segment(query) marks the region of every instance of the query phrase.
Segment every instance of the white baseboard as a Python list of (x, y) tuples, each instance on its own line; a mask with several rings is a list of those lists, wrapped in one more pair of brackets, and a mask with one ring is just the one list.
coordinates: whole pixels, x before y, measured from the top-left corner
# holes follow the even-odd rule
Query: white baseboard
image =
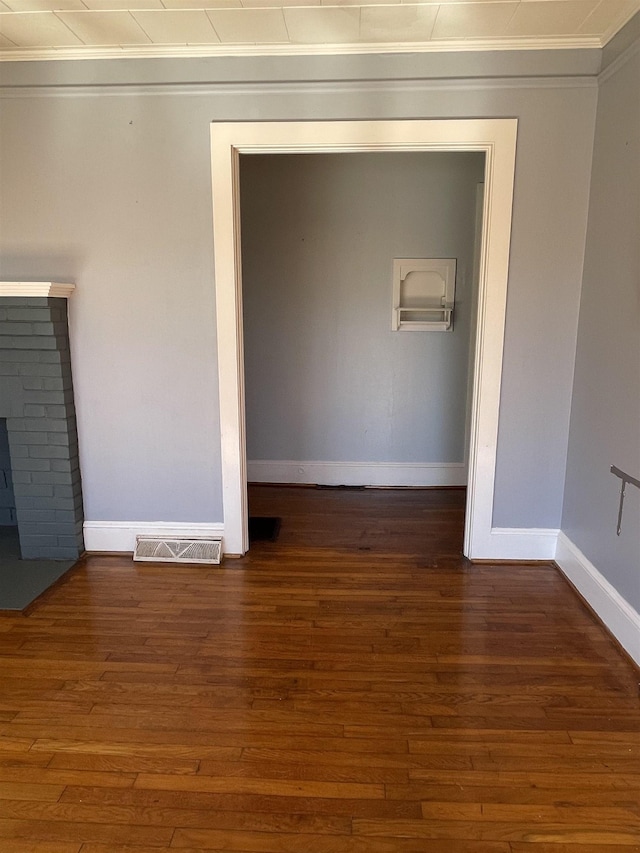
[(640, 615), (620, 594), (566, 535), (561, 531), (558, 536), (555, 561), (563, 573), (583, 597), (611, 633), (634, 661), (640, 666)]
[(224, 527), (223, 523), (181, 523), (159, 522), (111, 521), (85, 521), (83, 529), (85, 548), (87, 552), (134, 552), (136, 536), (141, 535), (188, 538), (209, 537), (219, 538), (223, 537)]
[(481, 560), (548, 561), (555, 559), (556, 544), (558, 533), (558, 529), (536, 528), (494, 528), (484, 542), (474, 544), (472, 559)]
[(468, 482), (464, 463), (399, 463), (300, 461), (247, 461), (248, 482), (360, 486), (419, 487), (448, 486), (464, 486)]

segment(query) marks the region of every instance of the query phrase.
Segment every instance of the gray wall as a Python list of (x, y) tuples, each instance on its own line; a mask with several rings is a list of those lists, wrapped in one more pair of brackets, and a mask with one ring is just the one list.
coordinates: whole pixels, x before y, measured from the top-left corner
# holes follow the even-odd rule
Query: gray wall
[[(464, 461), (465, 419), (472, 298), (472, 274), (476, 188), (484, 173), (484, 155), (472, 153), (373, 154), (248, 156), (241, 159), (243, 277), (248, 458), (252, 460), (293, 460), (450, 463)], [(392, 332), (392, 258), (447, 257), (458, 258), (455, 322), (453, 332)]]
[(573, 393), (565, 499), (562, 527), (566, 534), (630, 604), (640, 611), (640, 490), (627, 486), (621, 537), (615, 535), (621, 481), (608, 472), (612, 464), (640, 479), (640, 95), (640, 52), (600, 85), (588, 230)]
[[(501, 80), (501, 56), (492, 54), (480, 59), (491, 79), (417, 80), (423, 57), (324, 57), (197, 63), (199, 80), (212, 80), (226, 69), (225, 85), (153, 86), (148, 78), (165, 65), (128, 64), (117, 69), (146, 72), (145, 86), (98, 86), (114, 63), (3, 63), (4, 94), (0, 138), (3, 162), (0, 191), (0, 277), (71, 280), (79, 286), (69, 305), (86, 520), (222, 521), (212, 249), (209, 129), (211, 120), (237, 119), (518, 117), (519, 127), (494, 519), (499, 527), (558, 527), (560, 523), (596, 101), (593, 77), (548, 77), (558, 60), (569, 75), (571, 61), (552, 52), (551, 60), (537, 52), (522, 55), (523, 74), (542, 73), (539, 79)], [(456, 59), (445, 55), (427, 60), (433, 78), (437, 64), (452, 75)], [(55, 89), (53, 69), (88, 86)], [(585, 73), (585, 53), (576, 52), (574, 74)], [(26, 82), (42, 88), (11, 89), (11, 82)], [(510, 74), (517, 59), (509, 55)]]

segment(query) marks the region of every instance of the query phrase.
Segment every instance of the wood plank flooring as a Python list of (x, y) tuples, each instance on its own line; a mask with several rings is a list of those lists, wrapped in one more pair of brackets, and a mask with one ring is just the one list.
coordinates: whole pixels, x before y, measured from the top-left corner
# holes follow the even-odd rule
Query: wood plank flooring
[(471, 565), (461, 557), (463, 491), (347, 491), (254, 487), (250, 496), (253, 514), (282, 516), (280, 540), (256, 544), (248, 556), (216, 568), (137, 564), (124, 557), (89, 557), (26, 616), (0, 618), (0, 850), (9, 853), (156, 853), (163, 850), (268, 853), (598, 853), (640, 851), (640, 709), (638, 675), (551, 565)]

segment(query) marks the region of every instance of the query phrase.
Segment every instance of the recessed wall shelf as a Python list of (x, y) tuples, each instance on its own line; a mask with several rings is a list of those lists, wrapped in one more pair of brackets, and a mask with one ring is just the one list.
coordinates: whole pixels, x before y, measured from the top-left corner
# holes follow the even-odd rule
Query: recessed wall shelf
[(453, 316), (455, 299), (456, 259), (421, 259), (393, 259), (393, 296), (392, 329), (396, 331), (451, 331), (453, 327)]

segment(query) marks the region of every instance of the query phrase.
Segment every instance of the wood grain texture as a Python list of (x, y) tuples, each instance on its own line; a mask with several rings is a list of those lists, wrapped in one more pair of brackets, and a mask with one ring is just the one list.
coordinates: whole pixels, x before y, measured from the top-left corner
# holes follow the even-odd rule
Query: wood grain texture
[(162, 851), (238, 853), (601, 853), (640, 851), (640, 709), (638, 675), (551, 564), (472, 565), (461, 556), (464, 501), (463, 490), (342, 491), (258, 486), (249, 491), (253, 513), (283, 518), (279, 541), (256, 543), (248, 556), (213, 568), (138, 564), (125, 557), (87, 557), (25, 616), (0, 619), (0, 850), (10, 853), (158, 853)]

